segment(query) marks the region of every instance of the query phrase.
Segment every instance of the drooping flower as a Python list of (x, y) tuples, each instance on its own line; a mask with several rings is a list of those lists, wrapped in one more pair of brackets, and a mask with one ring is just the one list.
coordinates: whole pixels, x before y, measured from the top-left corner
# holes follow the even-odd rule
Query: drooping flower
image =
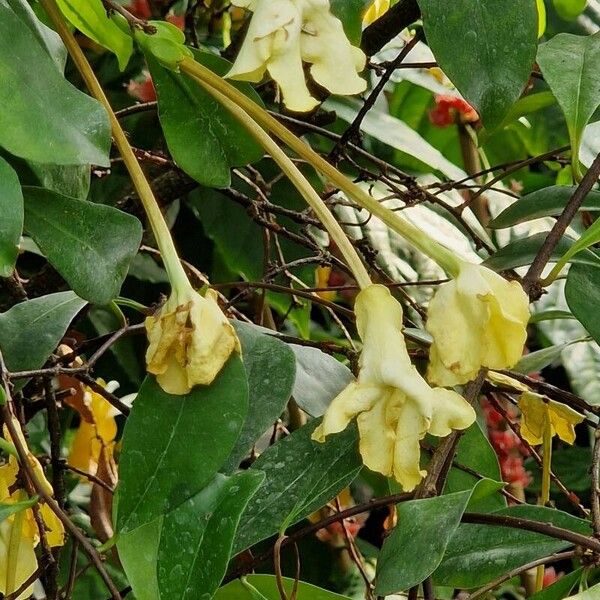
[(363, 343), (358, 380), (352, 383), (335, 398), (325, 414), (322, 422), (313, 433), (313, 440), (323, 442), (328, 435), (343, 431), (356, 416), (360, 438), (360, 450), (365, 466), (387, 476), (394, 476), (406, 491), (410, 491), (418, 485), (425, 473), (420, 467), (420, 441), (427, 433), (440, 437), (447, 436), (454, 429), (465, 429), (475, 421), (475, 411), (457, 392), (439, 388), (431, 388), (411, 363), (402, 332), (402, 308), (384, 285), (370, 285), (357, 295), (355, 306), (357, 329)]
[(376, 20), (384, 14), (390, 7), (390, 0), (373, 0), (373, 1), (366, 12), (363, 17), (363, 25), (367, 26)]
[(158, 383), (168, 394), (186, 394), (196, 385), (210, 385), (233, 352), (241, 352), (240, 344), (234, 329), (218, 305), (216, 292), (208, 290), (203, 298), (188, 284), (174, 286), (171, 295), (155, 315), (146, 318), (145, 322), (149, 343), (146, 354), (147, 370), (157, 376)]
[(364, 68), (366, 60), (364, 53), (359, 48), (352, 46), (346, 36), (341, 21), (330, 12), (329, 0), (234, 0), (233, 4), (254, 11), (245, 40), (234, 64), (226, 77), (257, 83), (268, 73), (279, 85), (284, 103), (291, 111), (304, 112), (312, 109), (319, 103), (308, 90), (302, 63), (310, 63), (310, 74), (317, 83), (334, 94), (349, 95), (360, 93), (366, 89), (366, 82), (357, 75)]
[(520, 396), (518, 403), (522, 413), (521, 426), (521, 434), (526, 441), (533, 446), (543, 444), (544, 430), (548, 427), (551, 436), (557, 435), (562, 440), (571, 445), (575, 442), (575, 426), (584, 420), (584, 416), (564, 404), (546, 398), (529, 390)]
[(530, 314), (528, 298), (518, 281), (508, 281), (484, 266), (461, 261), (458, 274), (454, 279), (439, 286), (429, 305), (426, 327), (433, 338), (427, 375), (429, 382), (443, 386), (453, 386), (474, 379), (481, 367), (504, 369), (514, 366), (521, 357), (527, 334), (526, 329)]
[[(15, 513), (0, 522), (0, 592), (5, 596), (13, 593), (19, 589), (36, 570), (38, 566), (35, 548), (40, 540), (40, 534), (31, 508), (26, 508)], [(17, 460), (14, 456), (10, 456), (8, 462), (0, 466), (0, 504), (10, 505), (27, 500), (28, 496), (22, 488), (14, 489), (17, 479), (19, 468)], [(62, 523), (51, 509), (45, 503), (40, 503), (38, 507), (44, 526), (46, 539), (50, 547), (60, 546), (64, 544), (64, 529)], [(39, 462), (31, 452), (27, 450), (28, 460), (37, 480), (42, 484), (48, 493), (52, 494), (52, 487), (46, 478)], [(27, 448), (19, 423), (13, 417), (12, 421), (22, 445)], [(20, 600), (31, 597), (33, 584), (15, 599)], [(5, 425), (4, 427), (5, 440), (12, 441)]]
[[(117, 433), (117, 427), (115, 419), (115, 409), (104, 397), (85, 385), (83, 392), (83, 405), (82, 410), (78, 410), (81, 421), (72, 444), (68, 460), (69, 465), (92, 475), (96, 475), (101, 461), (114, 465), (114, 454), (115, 440)], [(98, 383), (112, 392), (115, 388), (115, 382), (106, 383), (98, 379)]]

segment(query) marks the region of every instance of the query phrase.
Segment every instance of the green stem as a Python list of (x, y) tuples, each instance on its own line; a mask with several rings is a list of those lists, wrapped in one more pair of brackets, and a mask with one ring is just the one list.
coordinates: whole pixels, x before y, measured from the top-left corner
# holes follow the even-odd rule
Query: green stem
[(355, 184), (258, 105), (222, 78), (189, 57), (178, 63), (181, 70), (201, 83), (206, 84), (218, 91), (236, 104), (237, 110), (241, 109), (248, 113), (258, 124), (281, 140), (299, 156), (304, 159), (320, 172), (334, 185), (345, 193), (359, 205), (370, 212), (436, 262), (450, 275), (454, 277), (458, 274), (462, 262), (454, 252), (438, 243), (398, 214), (388, 209)]
[[(552, 428), (549, 415), (547, 413), (544, 421), (542, 450), (543, 454), (542, 459), (542, 481), (541, 494), (539, 502), (540, 506), (546, 506), (550, 499), (551, 471), (552, 443)], [(536, 571), (536, 592), (541, 591), (543, 587), (544, 565), (539, 565)], [(545, 409), (549, 412), (549, 408)]]
[(190, 285), (184, 270), (181, 264), (169, 230), (155, 197), (139, 163), (115, 114), (101, 86), (85, 56), (66, 23), (55, 0), (40, 0), (42, 5), (63, 41), (78, 70), (90, 92), (104, 107), (108, 114), (114, 141), (132, 180), (135, 189), (142, 203), (160, 250), (163, 262), (173, 288), (180, 288)]
[(305, 177), (285, 153), (263, 129), (243, 110), (234, 102), (226, 96), (209, 85), (196, 79), (205, 90), (209, 93), (233, 115), (246, 129), (273, 159), (301, 194), (330, 234), (351, 270), (360, 288), (363, 289), (373, 284), (362, 261), (343, 230), (326, 205)]

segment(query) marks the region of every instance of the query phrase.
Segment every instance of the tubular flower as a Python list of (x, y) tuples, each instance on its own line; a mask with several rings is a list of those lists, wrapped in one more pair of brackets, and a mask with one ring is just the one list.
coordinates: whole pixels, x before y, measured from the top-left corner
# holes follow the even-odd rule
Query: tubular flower
[(426, 328), (433, 337), (427, 376), (431, 383), (443, 386), (453, 386), (474, 379), (481, 367), (503, 369), (513, 367), (520, 359), (526, 338), (526, 328), (530, 315), (528, 298), (518, 281), (508, 281), (484, 266), (461, 262), (457, 277), (439, 287), (429, 305)]
[(402, 308), (384, 285), (370, 285), (357, 295), (355, 306), (357, 329), (363, 343), (358, 380), (352, 383), (333, 400), (322, 421), (313, 434), (313, 440), (323, 442), (328, 435), (344, 430), (352, 419), (356, 416), (360, 437), (360, 450), (365, 466), (387, 476), (394, 476), (406, 491), (414, 490), (426, 472), (420, 469), (420, 441), (427, 433), (440, 437), (446, 436), (454, 429), (465, 429), (475, 421), (475, 411), (457, 392), (439, 388), (431, 388), (411, 363), (402, 333)]
[(280, 87), (284, 103), (291, 111), (304, 112), (312, 109), (319, 103), (308, 91), (303, 68), (303, 62), (309, 63), (311, 76), (320, 85), (335, 94), (348, 95), (360, 93), (366, 89), (366, 82), (356, 74), (364, 68), (366, 60), (364, 53), (358, 48), (351, 45), (344, 32), (341, 21), (331, 13), (328, 0), (234, 0), (233, 4), (250, 10), (254, 12), (245, 40), (234, 64), (226, 77), (258, 83), (267, 71)]
[[(96, 475), (101, 460), (113, 465), (113, 459), (117, 427), (115, 419), (115, 410), (105, 398), (87, 386), (83, 389), (83, 410), (78, 410), (81, 420), (72, 445), (68, 460), (69, 465), (92, 475)], [(98, 383), (112, 392), (115, 388), (115, 381), (108, 384), (98, 379)]]
[(384, 14), (389, 9), (390, 5), (390, 0), (374, 0), (364, 15), (363, 20), (363, 25), (368, 26)]
[(149, 343), (146, 355), (147, 370), (157, 376), (158, 383), (168, 394), (188, 394), (194, 385), (210, 385), (234, 351), (241, 352), (240, 344), (234, 329), (218, 306), (216, 292), (209, 290), (203, 298), (188, 284), (175, 286), (171, 295), (155, 315), (146, 318), (145, 322)]
[(584, 420), (584, 416), (564, 404), (547, 399), (540, 395), (533, 392), (524, 392), (520, 397), (518, 403), (522, 413), (521, 428), (521, 433), (524, 439), (531, 445), (539, 445), (543, 443), (544, 429), (549, 426), (552, 436), (556, 435), (565, 442), (572, 445), (575, 440), (575, 426)]
[[(35, 549), (40, 539), (39, 531), (31, 508), (27, 508), (11, 515), (0, 523), (0, 593), (6, 596), (17, 591), (36, 570), (38, 566)], [(0, 466), (0, 504), (8, 505), (27, 500), (27, 493), (19, 488), (13, 490), (17, 481), (19, 467), (15, 457), (10, 456), (8, 463)], [(47, 505), (39, 503), (39, 512), (44, 524), (46, 538), (50, 547), (60, 546), (64, 544), (64, 529), (61, 522)], [(42, 467), (35, 457), (28, 450), (28, 459), (36, 477), (51, 494), (52, 488), (44, 475)], [(23, 446), (27, 448), (18, 421), (13, 418), (13, 422)], [(33, 584), (15, 599), (20, 600), (31, 597)], [(4, 435), (7, 440), (11, 439), (5, 426)]]

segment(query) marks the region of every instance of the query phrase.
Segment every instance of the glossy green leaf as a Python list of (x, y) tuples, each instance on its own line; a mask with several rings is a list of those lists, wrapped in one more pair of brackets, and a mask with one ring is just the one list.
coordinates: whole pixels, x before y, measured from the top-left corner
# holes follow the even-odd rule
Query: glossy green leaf
[(41, 367), (60, 342), (72, 320), (81, 310), (85, 306), (86, 302), (69, 291), (51, 294), (20, 303), (0, 315), (0, 348), (9, 371), (17, 371), (37, 369)]
[(159, 596), (157, 567), (158, 557), (158, 550), (163, 520), (162, 516), (127, 533), (120, 533), (117, 540), (117, 546), (119, 557), (133, 591), (137, 600), (161, 600)]
[(333, 399), (350, 383), (355, 379), (349, 368), (333, 357), (316, 348), (294, 344), (289, 344), (296, 358), (296, 376), (293, 391), (294, 398), (300, 407), (309, 414), (314, 417), (322, 416)]
[[(238, 580), (231, 582), (217, 591), (214, 600), (262, 600), (261, 596), (267, 600), (282, 600), (277, 587), (276, 579), (274, 575), (267, 575), (259, 574), (257, 575), (249, 575), (245, 578), (246, 586), (242, 581)], [(295, 600), (350, 600), (349, 598), (317, 587), (308, 583), (298, 582), (298, 594)], [(283, 578), (285, 591), (290, 595), (294, 587), (294, 580), (287, 578)], [(253, 592), (252, 588), (261, 595), (257, 597)]]
[(528, 0), (455, 0), (450, 11), (446, 0), (419, 0), (427, 41), (442, 69), (469, 103), (477, 109), (486, 128), (490, 131), (498, 127), (521, 94), (529, 79), (537, 48), (538, 19), (535, 3)]
[[(591, 457), (591, 449), (574, 446), (561, 448), (553, 452), (552, 459), (552, 470), (568, 489), (576, 493), (585, 493), (589, 491), (590, 487), (590, 482), (589, 465)], [(528, 488), (533, 493), (541, 491), (541, 469), (534, 459), (530, 457), (525, 462), (525, 469), (532, 474), (532, 480)], [(560, 493), (557, 486), (552, 481), (551, 488), (554, 493)]]
[(582, 567), (572, 572), (562, 576), (553, 584), (530, 596), (529, 600), (563, 600), (567, 594), (569, 594), (582, 577)]
[[(573, 186), (549, 186), (526, 195), (516, 201), (494, 218), (489, 224), (490, 228), (499, 229), (505, 228), (535, 219), (550, 216), (558, 216), (562, 211), (577, 188)], [(600, 192), (592, 191), (587, 196), (579, 210), (590, 211), (600, 211)]]
[(22, 180), (22, 185), (31, 185), (44, 188), (72, 198), (76, 198), (84, 200), (87, 198), (90, 188), (91, 170), (89, 165), (63, 165), (45, 164), (29, 161), (27, 165), (37, 180), (33, 184)]
[(52, 58), (58, 70), (62, 73), (66, 62), (67, 52), (58, 34), (39, 20), (26, 0), (0, 0), (0, 4), (10, 7), (17, 16), (29, 27), (40, 44), (48, 53)]
[(234, 545), (235, 554), (275, 534), (285, 525), (292, 525), (324, 505), (334, 497), (356, 477), (362, 465), (358, 450), (356, 427), (350, 427), (342, 433), (328, 437), (326, 442), (322, 444), (312, 441), (310, 437), (317, 424), (316, 419), (264, 451), (251, 468), (263, 471), (266, 476), (265, 482), (250, 502), (243, 516)]
[(246, 416), (248, 404), (248, 389), (245, 371), (241, 359), (236, 356), (231, 358), (211, 386), (197, 386), (187, 395), (178, 396), (166, 394), (150, 376), (146, 379), (139, 392), (125, 428), (121, 455), (116, 524), (119, 532), (128, 532), (173, 510), (194, 496), (208, 484), (221, 467), (236, 443)]
[[(150, 70), (157, 93), (160, 122), (170, 151), (177, 165), (193, 178), (205, 186), (227, 187), (231, 182), (230, 167), (242, 166), (259, 159), (262, 155), (262, 150), (234, 117), (197, 83), (189, 77), (162, 67), (157, 61), (147, 56)], [(195, 59), (222, 76), (229, 70), (230, 63), (208, 52), (196, 52)], [(260, 99), (248, 84), (235, 86), (260, 104)]]
[(384, 542), (377, 563), (377, 582), (375, 591), (377, 595), (384, 596), (405, 590), (417, 585), (429, 576), (441, 562), (447, 545), (459, 525), (462, 515), (466, 508), (471, 494), (470, 490), (431, 498), (408, 501), (398, 505), (398, 523)]
[(565, 295), (567, 303), (574, 316), (578, 319), (595, 341), (600, 342), (600, 316), (598, 309), (600, 298), (600, 265), (574, 264), (569, 270), (565, 287)]
[(332, 13), (341, 20), (346, 34), (351, 43), (356, 46), (360, 45), (362, 30), (362, 22), (364, 14), (373, 0), (331, 0), (330, 3)]
[(5, 4), (0, 3), (0, 80), (11, 84), (0, 86), (0, 145), (13, 154), (28, 159), (44, 163), (63, 164), (93, 164), (109, 167), (110, 130), (106, 111), (98, 102), (74, 87), (63, 78), (49, 54), (40, 44), (32, 30)]
[[(547, 232), (541, 232), (528, 237), (514, 240), (499, 250), (493, 255), (485, 260), (483, 264), (496, 271), (506, 270), (528, 265), (532, 262), (547, 236)], [(575, 254), (572, 259), (572, 263), (591, 265), (596, 265), (600, 264), (600, 257), (595, 253), (588, 249)], [(561, 239), (553, 251), (551, 258), (551, 262), (557, 262), (576, 242), (571, 238), (565, 235)]]
[(568, 127), (575, 169), (579, 171), (578, 158), (583, 130), (600, 104), (600, 81), (597, 76), (597, 66), (600, 60), (600, 33), (589, 36), (578, 36), (565, 33), (561, 33), (539, 47), (537, 60), (545, 80), (556, 98), (564, 114)]
[(481, 494), (481, 489), (475, 487), (481, 479), (459, 467), (466, 467), (473, 470), (490, 481), (501, 482), (502, 478), (497, 456), (486, 436), (476, 422), (470, 427), (461, 436), (458, 446), (455, 461), (457, 465), (450, 470), (444, 490), (445, 494), (468, 490), (475, 490), (469, 502), (469, 511), (490, 512), (506, 507), (506, 501), (500, 493), (488, 494)]
[(242, 512), (263, 481), (264, 475), (260, 471), (250, 470), (228, 477), (218, 474), (203, 490), (166, 516), (163, 523), (158, 554), (158, 585), (161, 599), (195, 600), (202, 598), (212, 598), (224, 577), (231, 552), (234, 537)]
[(106, 304), (118, 295), (132, 260), (138, 250), (142, 235), (142, 226), (138, 219), (110, 206), (74, 199), (40, 188), (25, 187), (25, 229), (38, 245), (49, 261), (64, 278), (78, 295), (91, 302), (98, 304)]
[(37, 503), (39, 497), (35, 496), (23, 501), (8, 503), (9, 504), (0, 503), (0, 523), (12, 515), (32, 507)]
[(133, 41), (131, 36), (126, 33), (112, 20), (108, 16), (107, 11), (101, 0), (56, 0), (61, 11), (74, 27), (78, 29), (88, 37), (115, 54), (118, 60), (120, 71), (124, 70), (128, 63), (133, 51)]
[(514, 121), (543, 109), (551, 106), (555, 104), (556, 100), (550, 91), (544, 91), (526, 95), (518, 99), (512, 106), (503, 120), (499, 128), (505, 127)]
[(185, 33), (173, 24), (165, 21), (156, 21), (152, 20), (147, 23), (155, 28), (154, 33), (147, 33), (140, 29), (134, 29), (133, 33), (136, 41), (142, 49), (148, 59), (152, 57), (165, 67), (173, 71), (178, 71), (178, 63), (185, 58), (189, 58), (193, 56), (192, 50), (185, 46)]
[[(469, 588), (482, 586), (518, 566), (568, 548), (570, 543), (536, 533), (513, 528), (491, 525), (468, 524), (464, 523), (459, 526), (447, 547), (443, 561), (434, 574), (434, 582), (439, 585), (463, 588)], [(527, 505), (517, 505), (496, 512), (495, 514), (531, 519), (565, 528), (588, 535), (592, 532), (589, 523), (556, 509)]]
[(575, 20), (585, 9), (587, 4), (587, 0), (553, 0), (554, 7), (560, 18), (569, 21)]
[(282, 414), (291, 396), (295, 378), (296, 366), (294, 354), (285, 343), (264, 333), (258, 327), (235, 320), (234, 325), (241, 343), (245, 369), (248, 378), (249, 398), (248, 413), (239, 438), (223, 469), (225, 473), (234, 471), (242, 460), (249, 452), (256, 441)]
[(0, 219), (0, 277), (9, 277), (13, 271), (19, 251), (19, 243), (22, 232), (24, 216), (23, 199), (20, 183), (16, 173), (6, 161), (0, 158), (0, 215), (2, 215)]
[(584, 340), (573, 340), (565, 343), (547, 347), (527, 354), (522, 357), (512, 370), (525, 375), (538, 372), (560, 359), (563, 350), (573, 344)]

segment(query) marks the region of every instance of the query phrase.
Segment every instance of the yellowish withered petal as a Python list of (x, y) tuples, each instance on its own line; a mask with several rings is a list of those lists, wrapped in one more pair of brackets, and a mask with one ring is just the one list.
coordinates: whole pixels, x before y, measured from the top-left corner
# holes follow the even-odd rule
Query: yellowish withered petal
[(426, 327), (433, 338), (427, 375), (429, 381), (437, 385), (448, 386), (462, 384), (474, 379), (481, 367), (496, 369), (511, 368), (520, 359), (527, 334), (526, 329), (529, 318), (529, 299), (518, 282), (506, 280), (486, 267), (469, 263), (463, 263), (456, 278), (440, 286), (430, 302)]
[(155, 374), (159, 384), (167, 393), (180, 395), (188, 393), (196, 385), (209, 385), (221, 370), (233, 352), (241, 352), (240, 344), (234, 329), (218, 306), (216, 292), (208, 290), (204, 298), (190, 287), (183, 292), (173, 292), (171, 296), (155, 315), (147, 318), (145, 322), (149, 343), (146, 358), (148, 372)]
[(369, 25), (383, 15), (389, 9), (390, 5), (390, 0), (374, 0), (366, 12), (363, 18), (363, 25)]
[(44, 523), (46, 538), (50, 547), (56, 547), (64, 545), (65, 541), (65, 532), (63, 524), (53, 511), (45, 504), (40, 504), (40, 513)]
[(524, 439), (531, 445), (539, 445), (543, 443), (543, 434), (546, 423), (550, 423), (552, 435), (556, 435), (565, 442), (571, 444), (575, 441), (575, 426), (584, 420), (584, 416), (564, 404), (549, 400), (533, 392), (525, 392), (520, 397), (518, 403), (522, 413), (521, 424), (521, 433)]
[(285, 106), (292, 111), (303, 112), (312, 110), (319, 102), (309, 92), (303, 68), (303, 62), (310, 63), (312, 77), (322, 86), (335, 94), (355, 94), (366, 90), (366, 82), (356, 73), (364, 68), (366, 59), (361, 50), (351, 45), (345, 34), (341, 21), (332, 15), (328, 0), (256, 0), (248, 2), (242, 0), (234, 3), (254, 12), (241, 49), (227, 77), (256, 83), (262, 79), (267, 71), (279, 86)]
[(500, 386), (508, 387), (523, 392), (531, 392), (531, 388), (525, 384), (507, 375), (493, 371), (489, 371), (486, 375), (486, 379), (487, 379), (494, 384)]
[(447, 436), (452, 429), (465, 429), (475, 421), (475, 411), (461, 396), (450, 390), (431, 388), (411, 363), (402, 333), (402, 308), (384, 285), (371, 285), (358, 294), (355, 304), (357, 328), (363, 343), (363, 350), (359, 362), (360, 369), (358, 380), (352, 383), (336, 397), (326, 412), (322, 423), (314, 432), (313, 439), (322, 442), (328, 434), (342, 431), (356, 415), (360, 437), (360, 451), (366, 466), (387, 476), (394, 476), (408, 492), (414, 488), (424, 476), (419, 464), (420, 454), (419, 442), (428, 432), (437, 436)]
[(363, 92), (366, 88), (366, 81), (358, 76), (358, 72), (364, 69), (366, 62), (366, 57), (361, 50), (351, 45), (344, 31), (341, 21), (330, 12), (329, 3), (318, 0), (303, 0), (306, 8), (303, 12), (303, 34), (301, 38), (301, 52), (303, 60), (312, 64), (310, 72), (315, 81), (334, 94), (345, 95), (351, 95)]

